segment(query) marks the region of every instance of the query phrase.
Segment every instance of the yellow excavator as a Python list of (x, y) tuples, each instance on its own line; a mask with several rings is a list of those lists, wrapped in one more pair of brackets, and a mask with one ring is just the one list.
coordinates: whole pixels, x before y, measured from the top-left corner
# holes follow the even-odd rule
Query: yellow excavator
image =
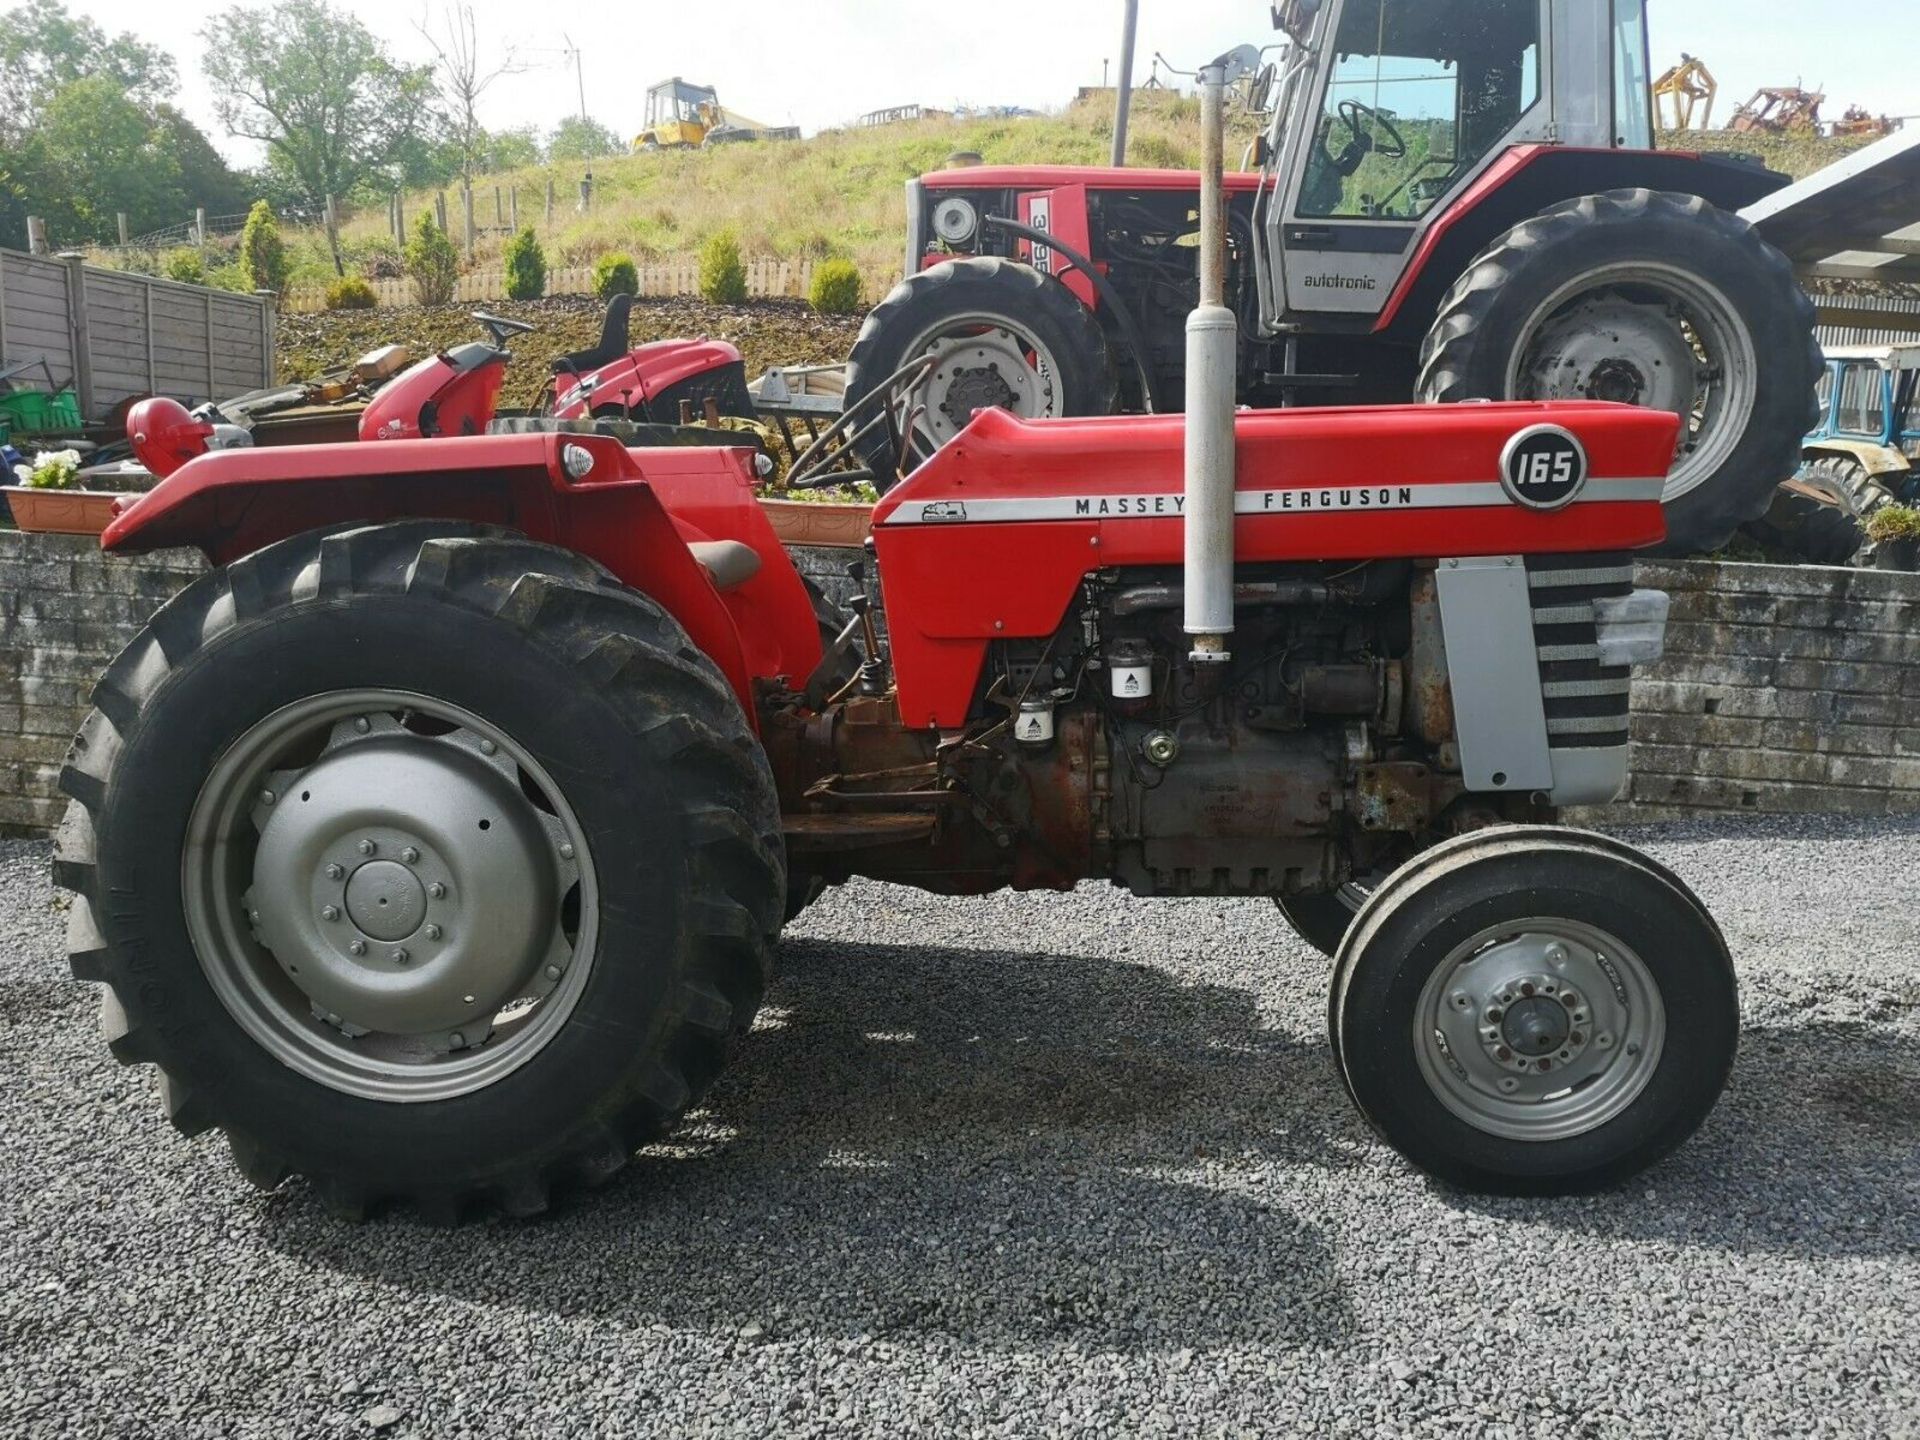
[(634, 152), (651, 152), (666, 149), (683, 149), (764, 139), (798, 139), (798, 128), (770, 128), (729, 112), (721, 105), (714, 87), (691, 84), (676, 76), (649, 89), (645, 128), (631, 143)]

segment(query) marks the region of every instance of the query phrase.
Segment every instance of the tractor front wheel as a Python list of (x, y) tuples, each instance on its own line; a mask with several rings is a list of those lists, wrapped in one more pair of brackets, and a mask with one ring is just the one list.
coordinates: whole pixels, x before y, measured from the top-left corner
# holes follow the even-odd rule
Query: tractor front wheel
[(1571, 1194), (1616, 1184), (1661, 1159), (1693, 1134), (1717, 1102), (1735, 1057), (1739, 1020), (1735, 977), (1724, 939), (1704, 907), (1671, 872), (1617, 842), (1572, 831), (1511, 827), (1476, 832), (1427, 851), (1394, 874), (1370, 898), (1344, 940), (1336, 963), (1330, 1009), (1333, 1047), (1349, 1092), (1378, 1134), (1435, 1177), (1463, 1188), (1510, 1194)]
[(926, 381), (902, 399), (890, 422), (864, 426), (856, 445), (883, 492), (962, 431), (980, 409), (1001, 408), (1028, 419), (1111, 414), (1118, 396), (1114, 355), (1096, 318), (1065, 285), (1031, 266), (995, 257), (952, 261), (908, 277), (867, 318), (848, 359), (845, 399), (848, 411), (919, 358), (934, 357)]
[(1607, 400), (1667, 410), (1682, 417), (1679, 451), (1664, 492), (1671, 552), (1714, 550), (1767, 509), (1775, 487), (1798, 470), (1803, 437), (1819, 422), (1815, 387), (1823, 368), (1812, 305), (1799, 288), (1788, 261), (1746, 222), (1693, 196), (1634, 190), (1585, 197), (1553, 207), (1501, 236), (1468, 267), (1446, 298), (1422, 349), (1421, 400)]
[(581, 557), (503, 532), (439, 522), (408, 522), (293, 538), (209, 575), (166, 606), (102, 678), (61, 782), (74, 801), (56, 851), (56, 879), (75, 892), (69, 935), (75, 976), (104, 985), (104, 1030), (121, 1061), (157, 1065), (167, 1114), (184, 1133), (223, 1129), (243, 1174), (266, 1189), (302, 1173), (337, 1211), (357, 1216), (385, 1200), (409, 1201), (430, 1219), (451, 1221), (478, 1202), (521, 1216), (544, 1210), (553, 1185), (603, 1180), (670, 1126), (705, 1089), (759, 1005), (786, 891), (773, 781), (732, 689), (667, 613)]

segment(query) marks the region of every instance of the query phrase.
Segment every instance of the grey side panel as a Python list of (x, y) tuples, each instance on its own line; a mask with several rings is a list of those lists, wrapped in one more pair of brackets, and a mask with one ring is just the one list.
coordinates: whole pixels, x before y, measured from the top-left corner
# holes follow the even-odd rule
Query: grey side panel
[(1552, 791), (1555, 771), (1549, 748), (1527, 572), (1519, 556), (1447, 559), (1438, 568), (1437, 580), (1448, 667), (1465, 782), (1470, 790), (1484, 792)]

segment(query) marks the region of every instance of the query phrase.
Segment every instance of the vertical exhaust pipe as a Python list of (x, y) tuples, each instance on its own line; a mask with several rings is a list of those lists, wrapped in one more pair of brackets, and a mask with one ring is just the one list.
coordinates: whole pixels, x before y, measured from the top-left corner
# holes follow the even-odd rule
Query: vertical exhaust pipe
[(1126, 166), (1135, 51), (1138, 23), (1138, 0), (1125, 0), (1120, 64), (1117, 81), (1115, 125), (1112, 146), (1112, 166), (1117, 169)]
[(1237, 52), (1210, 63), (1199, 72), (1203, 135), (1200, 213), (1199, 304), (1187, 321), (1187, 376), (1185, 426), (1185, 631), (1193, 640), (1191, 659), (1198, 664), (1218, 664), (1230, 660), (1229, 639), (1233, 631), (1234, 523), (1236, 453), (1235, 414), (1238, 331), (1236, 316), (1226, 303), (1227, 219), (1224, 182), (1225, 92), (1230, 78), (1244, 69), (1245, 59)]

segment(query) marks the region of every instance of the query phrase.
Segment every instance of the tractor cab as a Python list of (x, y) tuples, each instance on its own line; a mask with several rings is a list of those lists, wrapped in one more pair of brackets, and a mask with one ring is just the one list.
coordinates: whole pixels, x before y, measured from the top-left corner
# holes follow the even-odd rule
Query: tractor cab
[(648, 92), (645, 128), (633, 142), (633, 151), (650, 151), (669, 148), (697, 148), (703, 144), (708, 134), (723, 125), (724, 115), (714, 87), (690, 84), (677, 76), (654, 86)]
[(1276, 102), (1262, 153), (1266, 180), (1256, 234), (1266, 314), (1278, 320), (1298, 312), (1380, 317), (1429, 234), (1446, 229), (1456, 209), (1517, 147), (1553, 145), (1586, 150), (1652, 150), (1654, 131), (1643, 0), (1603, 7), (1557, 0), (1328, 0), (1276, 7), (1275, 22), (1292, 41), (1264, 92)]

